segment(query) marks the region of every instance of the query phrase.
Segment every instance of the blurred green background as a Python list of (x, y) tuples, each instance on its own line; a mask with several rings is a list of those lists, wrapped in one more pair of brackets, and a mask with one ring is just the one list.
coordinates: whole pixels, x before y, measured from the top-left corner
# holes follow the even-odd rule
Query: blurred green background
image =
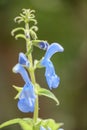
[[(36, 18), (38, 21), (38, 25), (39, 29), (38, 34), (39, 39), (47, 40), (49, 43), (56, 42), (60, 43), (64, 47), (65, 51), (62, 53), (58, 53), (52, 58), (57, 74), (61, 77), (61, 82), (59, 88), (53, 91), (58, 98), (60, 102), (60, 106), (57, 107), (53, 101), (44, 97), (40, 98), (40, 117), (45, 118), (52, 118), (59, 122), (64, 122), (64, 130), (87, 130), (87, 1), (85, 0), (21, 0), (0, 0), (0, 123), (13, 118), (20, 117), (32, 116), (32, 114), (25, 114), (20, 112), (17, 108), (17, 100), (13, 99), (16, 94), (16, 92), (12, 87), (13, 84), (23, 86), (24, 83), (20, 75), (12, 74), (12, 67), (16, 64), (18, 59), (18, 55), (21, 51), (25, 52), (25, 41), (21, 40), (16, 40), (12, 37), (10, 33), (12, 29), (18, 26), (18, 25), (14, 23), (13, 19), (20, 13), (22, 8), (28, 8), (36, 10)], [(44, 76), (44, 70), (37, 70), (36, 75), (37, 80), (43, 87), (47, 87)], [(35, 50), (34, 57), (39, 59), (45, 53), (38, 49)], [(17, 125), (7, 127), (2, 130), (16, 130), (14, 129), (20, 130), (20, 127)]]

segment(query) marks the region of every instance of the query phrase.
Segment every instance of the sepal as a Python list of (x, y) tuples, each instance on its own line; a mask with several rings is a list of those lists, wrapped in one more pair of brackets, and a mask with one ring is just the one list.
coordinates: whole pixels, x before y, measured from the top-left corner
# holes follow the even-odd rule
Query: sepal
[(21, 87), (20, 87), (13, 85), (13, 88), (18, 92), (14, 98), (15, 99), (19, 98), (19, 96), (23, 88)]

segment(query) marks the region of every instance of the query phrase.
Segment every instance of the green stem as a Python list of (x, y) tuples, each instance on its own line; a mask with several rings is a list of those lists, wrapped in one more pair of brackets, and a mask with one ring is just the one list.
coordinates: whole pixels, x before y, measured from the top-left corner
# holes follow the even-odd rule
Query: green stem
[[(31, 52), (28, 56), (29, 62), (30, 60), (30, 65), (28, 70), (30, 75), (31, 81), (33, 83), (35, 90), (36, 88), (35, 89), (36, 85), (35, 87), (36, 82), (35, 75), (33, 61), (32, 54)], [(38, 118), (38, 95), (37, 95), (35, 103), (34, 116), (33, 114), (34, 123), (36, 123)], [(26, 47), (27, 53), (31, 48), (31, 46), (30, 37), (27, 38), (26, 36)], [(25, 23), (25, 36), (27, 31), (28, 35), (29, 35), (29, 24), (27, 23)]]
[(38, 96), (37, 94), (35, 105), (34, 116), (33, 114), (34, 123), (36, 123), (38, 118)]

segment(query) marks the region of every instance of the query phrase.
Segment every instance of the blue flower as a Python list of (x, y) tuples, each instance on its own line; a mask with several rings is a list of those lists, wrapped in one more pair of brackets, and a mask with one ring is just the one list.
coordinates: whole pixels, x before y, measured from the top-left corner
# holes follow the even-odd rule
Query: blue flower
[(18, 106), (19, 110), (26, 113), (29, 112), (33, 112), (34, 111), (35, 103), (36, 95), (35, 94), (33, 85), (30, 80), (27, 72), (23, 66), (24, 64), (25, 66), (29, 65), (29, 63), (25, 56), (20, 54), (19, 55), (19, 63), (14, 66), (13, 71), (13, 72), (18, 73), (21, 75), (25, 82), (25, 84), (21, 92), (20, 93), (19, 97)]
[(41, 61), (41, 65), (45, 67), (46, 68), (45, 75), (47, 82), (48, 85), (50, 89), (55, 88), (57, 88), (60, 82), (60, 78), (56, 75), (55, 70), (53, 64), (50, 59), (54, 53), (55, 54), (57, 52), (63, 52), (64, 50), (62, 46), (60, 44), (56, 43), (53, 43), (50, 45), (49, 46), (45, 54), (45, 55)]

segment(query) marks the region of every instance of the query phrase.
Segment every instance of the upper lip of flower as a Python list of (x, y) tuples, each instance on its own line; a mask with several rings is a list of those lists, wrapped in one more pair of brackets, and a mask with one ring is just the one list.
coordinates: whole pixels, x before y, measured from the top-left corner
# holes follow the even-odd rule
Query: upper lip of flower
[(52, 43), (52, 44), (48, 46), (48, 48), (44, 57), (44, 59), (50, 59), (54, 53), (55, 54), (57, 52), (63, 52), (64, 50), (64, 49), (60, 44), (56, 43)]

